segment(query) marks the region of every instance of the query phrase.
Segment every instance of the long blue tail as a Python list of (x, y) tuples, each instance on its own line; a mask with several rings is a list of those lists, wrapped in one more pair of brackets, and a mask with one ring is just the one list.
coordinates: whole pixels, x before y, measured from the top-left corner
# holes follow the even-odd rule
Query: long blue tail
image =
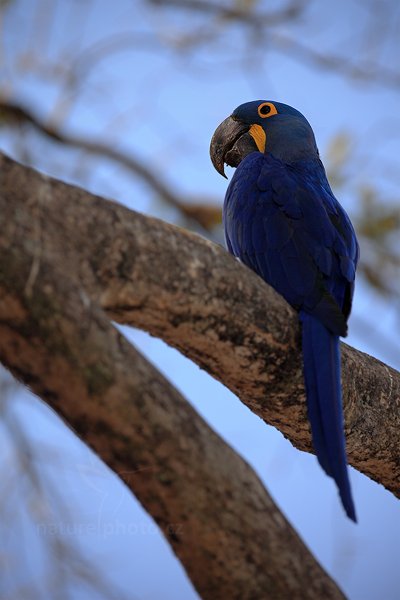
[(343, 506), (349, 518), (356, 522), (356, 515), (349, 482), (343, 425), (343, 417), (340, 372), (340, 358), (339, 337), (328, 331), (324, 325), (310, 314), (301, 312), (300, 317), (303, 324), (302, 331), (302, 341), (305, 382), (308, 412), (314, 448), (319, 462), (326, 473), (334, 479), (337, 485)]

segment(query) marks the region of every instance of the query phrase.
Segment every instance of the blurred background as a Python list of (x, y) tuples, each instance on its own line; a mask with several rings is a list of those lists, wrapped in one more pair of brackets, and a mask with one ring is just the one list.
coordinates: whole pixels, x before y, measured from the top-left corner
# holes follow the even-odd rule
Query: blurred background
[[(400, 4), (395, 0), (336, 0), (335, 4), (313, 0), (271, 1), (249, 0), (0, 0), (0, 149), (25, 164), (146, 213), (193, 230), (222, 244), (220, 211), (227, 183), (213, 169), (208, 156), (209, 141), (216, 126), (239, 104), (254, 99), (277, 100), (297, 107), (310, 120), (335, 193), (353, 219), (362, 249), (348, 342), (400, 369), (400, 243), (400, 115)], [(1, 386), (0, 598), (9, 599), (85, 598), (194, 599), (198, 596), (158, 529), (113, 473), (42, 403), (2, 371)], [(323, 474), (314, 457), (294, 449), (277, 430), (266, 426), (222, 386), (162, 342), (137, 330), (120, 329), (185, 395), (212, 427), (254, 467), (277, 503), (319, 561), (352, 600), (398, 599), (400, 595), (399, 549), (400, 529), (400, 503), (388, 491), (352, 469), (351, 476), (359, 522), (356, 527), (344, 516), (333, 482)]]

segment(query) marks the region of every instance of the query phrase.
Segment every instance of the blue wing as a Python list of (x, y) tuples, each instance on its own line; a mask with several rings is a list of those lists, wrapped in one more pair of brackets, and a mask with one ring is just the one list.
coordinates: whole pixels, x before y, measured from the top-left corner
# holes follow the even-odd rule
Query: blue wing
[(294, 167), (286, 165), (270, 155), (255, 152), (247, 156), (238, 167), (227, 190), (223, 213), (225, 233), (228, 246), (234, 255), (255, 271), (294, 307), (314, 315), (332, 332), (342, 335), (346, 334), (346, 323), (351, 307), (356, 266), (358, 258), (358, 247), (354, 231), (348, 216), (334, 197), (329, 187), (322, 163), (314, 161), (299, 163)]
[(335, 479), (347, 514), (355, 521), (355, 514), (347, 472), (347, 463), (344, 442), (340, 374), (339, 335), (347, 334), (347, 319), (350, 313), (358, 254), (358, 244), (349, 218), (333, 195), (328, 183), (322, 163), (316, 160), (287, 165), (269, 155), (256, 152), (247, 156), (239, 165), (228, 188), (224, 205), (223, 217), (228, 249), (243, 262), (257, 273), (299, 311), (303, 326), (303, 359), (308, 411), (314, 444), (318, 459), (325, 472)]

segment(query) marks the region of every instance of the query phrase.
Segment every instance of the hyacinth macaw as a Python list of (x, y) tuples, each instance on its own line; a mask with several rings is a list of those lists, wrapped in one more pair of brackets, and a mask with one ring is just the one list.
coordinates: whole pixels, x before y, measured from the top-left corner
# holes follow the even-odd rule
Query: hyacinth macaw
[(348, 216), (334, 196), (327, 179), (324, 167), (320, 159), (312, 128), (304, 116), (294, 108), (279, 102), (259, 100), (240, 105), (216, 130), (211, 140), (210, 155), (216, 170), (224, 176), (224, 163), (237, 168), (226, 192), (223, 213), (224, 229), (228, 250), (259, 275), (288, 301), (299, 313), (302, 329), (303, 368), (309, 417), (314, 448), (319, 462), (326, 473), (335, 480), (345, 510), (349, 518), (356, 522), (356, 517), (348, 474), (343, 425), (339, 336), (347, 336), (347, 322), (351, 308), (359, 249), (355, 233)]

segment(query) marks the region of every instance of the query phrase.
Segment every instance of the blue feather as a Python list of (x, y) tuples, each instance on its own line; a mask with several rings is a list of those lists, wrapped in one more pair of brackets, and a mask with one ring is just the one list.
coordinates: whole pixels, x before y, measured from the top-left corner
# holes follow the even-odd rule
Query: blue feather
[(326, 473), (336, 481), (342, 503), (349, 518), (356, 522), (356, 515), (349, 482), (347, 467), (347, 462), (343, 432), (343, 417), (340, 372), (340, 362), (339, 337), (329, 332), (315, 317), (300, 311), (300, 318), (302, 322), (302, 331), (303, 367), (306, 391), (308, 415), (311, 427), (313, 444), (319, 463)]

